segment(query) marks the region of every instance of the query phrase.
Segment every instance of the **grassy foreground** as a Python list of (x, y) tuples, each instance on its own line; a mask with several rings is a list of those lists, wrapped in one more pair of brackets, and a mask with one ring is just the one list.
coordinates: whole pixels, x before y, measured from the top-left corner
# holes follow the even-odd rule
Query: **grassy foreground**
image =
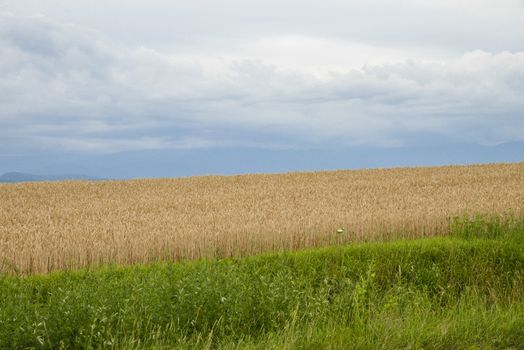
[(147, 266), (111, 267), (89, 270), (55, 272), (51, 275), (19, 277), (5, 276), (0, 279), (0, 349), (44, 348), (118, 348), (122, 349), (171, 348), (281, 349), (356, 348), (524, 348), (524, 222), (516, 220), (508, 222), (478, 220), (456, 220), (452, 237), (385, 243), (363, 243), (356, 245), (234, 259), (155, 264)]

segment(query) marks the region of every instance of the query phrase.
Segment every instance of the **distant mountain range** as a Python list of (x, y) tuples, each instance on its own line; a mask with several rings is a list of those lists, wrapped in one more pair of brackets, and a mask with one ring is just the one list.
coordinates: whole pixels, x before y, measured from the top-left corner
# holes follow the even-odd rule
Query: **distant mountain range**
[(46, 181), (52, 181), (75, 180), (101, 180), (101, 179), (85, 175), (77, 174), (68, 174), (46, 175), (38, 175), (26, 173), (16, 172), (9, 172), (0, 176), (0, 183), (12, 183), (23, 182)]

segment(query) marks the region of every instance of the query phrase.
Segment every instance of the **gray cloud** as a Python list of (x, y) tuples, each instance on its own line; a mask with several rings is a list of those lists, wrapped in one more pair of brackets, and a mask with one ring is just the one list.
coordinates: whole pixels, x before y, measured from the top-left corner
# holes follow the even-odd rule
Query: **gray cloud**
[(503, 51), (496, 53), (477, 50), (434, 60), (414, 58), (334, 70), (310, 70), (244, 56), (230, 57), (211, 54), (168, 54), (143, 46), (131, 47), (116, 43), (98, 34), (73, 25), (59, 24), (43, 16), (22, 16), (4, 13), (0, 15), (0, 153), (16, 153), (40, 149), (106, 153), (140, 149), (193, 148), (252, 144), (269, 147), (318, 147), (328, 145), (364, 145), (395, 146), (423, 142), (421, 135), (433, 135), (437, 139), (460, 142), (490, 144), (524, 140), (524, 53)]

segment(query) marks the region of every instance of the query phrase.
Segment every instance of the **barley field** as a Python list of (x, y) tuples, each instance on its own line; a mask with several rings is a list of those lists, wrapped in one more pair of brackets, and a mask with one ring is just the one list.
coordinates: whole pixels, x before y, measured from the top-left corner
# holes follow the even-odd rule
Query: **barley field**
[(209, 257), (239, 256), (267, 251), (284, 250), (368, 240), (385, 240), (397, 238), (414, 238), (448, 234), (450, 227), (450, 217), (479, 214), (500, 215), (521, 215), (524, 211), (524, 163), (483, 165), (334, 171), (261, 175), (221, 176), (98, 182), (81, 181), (11, 184), (0, 184), (0, 268), (2, 272), (22, 274), (39, 273), (111, 263), (124, 264)]

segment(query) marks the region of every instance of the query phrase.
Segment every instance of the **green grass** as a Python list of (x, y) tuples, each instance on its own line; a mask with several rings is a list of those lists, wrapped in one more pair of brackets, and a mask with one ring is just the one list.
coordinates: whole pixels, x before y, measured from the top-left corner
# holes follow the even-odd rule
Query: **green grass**
[(524, 221), (515, 218), (508, 220), (476, 218), (456, 218), (451, 237), (384, 243), (369, 243), (235, 259), (178, 263), (161, 263), (147, 266), (109, 267), (94, 270), (64, 271), (45, 276), (13, 277), (0, 277), (0, 349), (48, 348), (102, 348), (135, 349), (149, 348), (302, 349), (392, 348), (477, 349), (507, 348), (524, 349)]

